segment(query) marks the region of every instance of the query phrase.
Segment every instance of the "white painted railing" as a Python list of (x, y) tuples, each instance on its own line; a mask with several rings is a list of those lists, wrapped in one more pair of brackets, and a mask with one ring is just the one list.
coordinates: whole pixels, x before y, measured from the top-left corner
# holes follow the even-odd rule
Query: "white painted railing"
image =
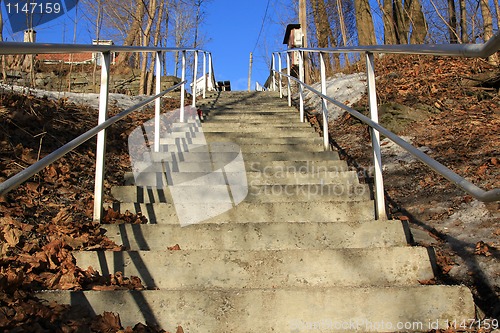
[[(328, 129), (328, 113), (327, 102), (331, 102), (349, 113), (370, 127), (374, 164), (374, 173), (376, 212), (376, 219), (387, 218), (384, 194), (384, 189), (382, 173), (382, 165), (380, 145), (380, 132), (388, 138), (404, 149), (435, 171), (480, 201), (489, 202), (500, 200), (500, 189), (485, 191), (468, 181), (451, 170), (422, 152), (393, 133), (378, 124), (378, 112), (375, 73), (374, 68), (374, 53), (399, 54), (409, 55), (413, 54), (464, 57), (486, 58), (500, 50), (500, 32), (483, 44), (424, 45), (382, 45), (332, 48), (299, 48), (273, 53), (271, 66), (272, 80), (271, 90), (279, 90), (281, 99), (283, 95), (283, 77), (287, 80), (288, 102), (291, 107), (291, 81), (298, 82), (299, 98), (300, 121), (304, 123), (304, 89), (308, 89), (321, 98), (322, 103), (323, 140), (325, 151), (330, 148)], [(370, 118), (365, 116), (353, 109), (331, 98), (326, 95), (326, 71), (324, 55), (345, 53), (364, 54), (367, 68), (367, 82)], [(306, 53), (319, 53), (320, 64), (321, 92), (304, 83), (305, 72), (304, 67), (304, 61)], [(292, 53), (297, 53), (299, 61), (299, 78), (292, 77), (290, 70), (290, 59)], [(287, 67), (287, 74), (283, 74), (282, 61), (282, 55), (286, 55)]]
[[(160, 146), (160, 119), (161, 109), (160, 98), (167, 93), (180, 88), (181, 109), (179, 122), (185, 122), (185, 114), (186, 60), (187, 52), (192, 52), (194, 57), (193, 77), (195, 81), (198, 74), (198, 60), (200, 53), (203, 54), (203, 75), (214, 81), (212, 58), (211, 53), (205, 51), (194, 49), (116, 46), (102, 45), (56, 44), (26, 43), (0, 42), (0, 55), (20, 55), (70, 53), (98, 52), (102, 53), (98, 125), (63, 146), (27, 168), (0, 184), (0, 196), (15, 188), (49, 165), (91, 138), (97, 135), (96, 167), (94, 197), (94, 221), (101, 221), (103, 210), (103, 192), (105, 172), (106, 129), (129, 114), (146, 105), (155, 101), (155, 126), (154, 149), (158, 153)], [(128, 109), (113, 117), (108, 119), (108, 104), (111, 52), (125, 52), (132, 53), (149, 52), (155, 54), (156, 94), (144, 101)], [(182, 52), (182, 70), (181, 83), (161, 92), (161, 55), (166, 52)], [(196, 107), (196, 94), (192, 94), (192, 106)], [(206, 97), (207, 84), (205, 84), (202, 95)], [(208, 74), (206, 75), (208, 59)]]

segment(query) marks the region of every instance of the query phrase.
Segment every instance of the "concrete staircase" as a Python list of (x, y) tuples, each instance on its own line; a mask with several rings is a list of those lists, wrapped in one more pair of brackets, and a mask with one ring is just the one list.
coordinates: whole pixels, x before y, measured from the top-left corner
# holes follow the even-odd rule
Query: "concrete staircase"
[[(155, 181), (158, 187), (135, 187), (136, 176), (127, 174), (128, 185), (111, 189), (115, 199), (114, 208), (123, 211), (140, 212), (148, 218), (149, 225), (105, 225), (108, 236), (129, 249), (123, 252), (81, 252), (75, 254), (79, 267), (92, 266), (104, 274), (120, 271), (127, 276), (139, 276), (149, 291), (117, 291), (51, 292), (39, 294), (44, 298), (83, 306), (98, 314), (107, 311), (119, 312), (124, 326), (142, 322), (156, 323), (169, 332), (180, 324), (186, 332), (392, 332), (399, 331), (418, 332), (447, 327), (447, 321), (459, 321), (475, 318), (475, 308), (470, 290), (461, 286), (421, 285), (420, 281), (430, 280), (435, 276), (428, 249), (408, 246), (409, 228), (399, 221), (374, 220), (374, 206), (369, 190), (334, 152), (324, 152), (318, 134), (307, 124), (298, 122), (298, 113), (272, 93), (226, 92), (203, 101), (206, 118), (202, 126), (194, 121), (174, 125), (162, 142), (162, 152), (150, 154), (151, 170), (141, 174), (143, 181)], [(209, 211), (225, 204), (219, 193), (233, 192), (232, 206), (221, 214), (183, 227), (179, 212), (193, 210)], [(236, 156), (233, 145), (217, 145), (216, 142), (236, 143), (241, 150), (247, 183), (230, 184), (238, 176), (238, 170), (229, 168), (228, 160)], [(211, 168), (219, 162), (228, 183), (196, 183), (207, 176), (207, 167)], [(211, 154), (195, 151), (207, 144), (212, 147)], [(233, 197), (245, 190), (246, 198), (240, 203)], [(171, 252), (167, 248), (179, 243), (181, 250)], [(179, 193), (189, 193), (184, 199)]]

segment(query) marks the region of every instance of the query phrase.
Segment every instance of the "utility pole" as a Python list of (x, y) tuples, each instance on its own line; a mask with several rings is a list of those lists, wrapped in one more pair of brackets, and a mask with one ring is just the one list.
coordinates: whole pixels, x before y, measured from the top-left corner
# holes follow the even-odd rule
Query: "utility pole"
[(249, 64), (248, 81), (248, 90), (250, 93), (251, 89), (251, 80), (252, 72), (253, 58), (253, 54), (251, 51), (250, 56)]
[[(307, 9), (306, 0), (299, 0), (299, 24), (300, 24), (303, 36), (303, 43), (302, 47), (305, 48), (309, 47), (308, 46), (307, 37)], [(304, 65), (304, 79), (306, 84), (309, 84), (310, 78), (310, 74), (309, 67), (308, 56), (307, 52), (304, 52), (303, 67)]]

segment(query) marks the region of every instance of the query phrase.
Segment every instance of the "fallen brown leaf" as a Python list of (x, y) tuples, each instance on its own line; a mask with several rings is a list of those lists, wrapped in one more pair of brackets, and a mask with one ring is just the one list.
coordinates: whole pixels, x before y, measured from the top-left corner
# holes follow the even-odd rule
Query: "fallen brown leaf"
[(179, 244), (175, 244), (174, 246), (167, 247), (168, 250), (173, 251), (177, 251), (181, 250), (181, 249)]
[(487, 257), (491, 256), (492, 254), (490, 251), (490, 246), (482, 241), (480, 241), (476, 243), (474, 254), (479, 255), (483, 255)]

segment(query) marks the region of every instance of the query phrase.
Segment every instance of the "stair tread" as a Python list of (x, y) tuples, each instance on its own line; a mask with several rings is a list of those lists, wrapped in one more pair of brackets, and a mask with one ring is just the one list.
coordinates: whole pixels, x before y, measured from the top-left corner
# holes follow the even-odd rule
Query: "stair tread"
[(469, 288), (458, 286), (415, 286), (401, 287), (386, 287), (354, 288), (346, 287), (277, 289), (193, 290), (167, 291), (163, 290), (145, 291), (117, 291), (103, 292), (89, 291), (81, 292), (61, 291), (38, 294), (42, 298), (80, 306), (88, 309), (91, 305), (96, 314), (109, 311), (121, 314), (122, 326), (133, 326), (139, 321), (157, 324), (167, 330), (175, 331), (177, 325), (181, 325), (185, 331), (214, 333), (229, 332), (283, 332), (308, 330), (307, 325), (333, 325), (324, 327), (329, 332), (380, 332), (395, 331), (386, 327), (397, 327), (398, 323), (415, 323), (412, 328), (403, 330), (409, 332), (429, 331), (429, 325), (438, 324), (434, 328), (447, 329), (447, 322), (456, 321), (475, 319), (475, 309)]
[(107, 237), (131, 250), (152, 250), (165, 249), (165, 244), (175, 245), (179, 244), (182, 249), (194, 249), (261, 250), (296, 249), (300, 248), (309, 249), (355, 248), (393, 246), (405, 246), (407, 242), (406, 229), (400, 221), (370, 220), (366, 221), (354, 221), (341, 223), (321, 222), (296, 223), (280, 222), (208, 224), (207, 223), (192, 225), (188, 227), (177, 225), (144, 224), (134, 225), (127, 224), (103, 226)]

